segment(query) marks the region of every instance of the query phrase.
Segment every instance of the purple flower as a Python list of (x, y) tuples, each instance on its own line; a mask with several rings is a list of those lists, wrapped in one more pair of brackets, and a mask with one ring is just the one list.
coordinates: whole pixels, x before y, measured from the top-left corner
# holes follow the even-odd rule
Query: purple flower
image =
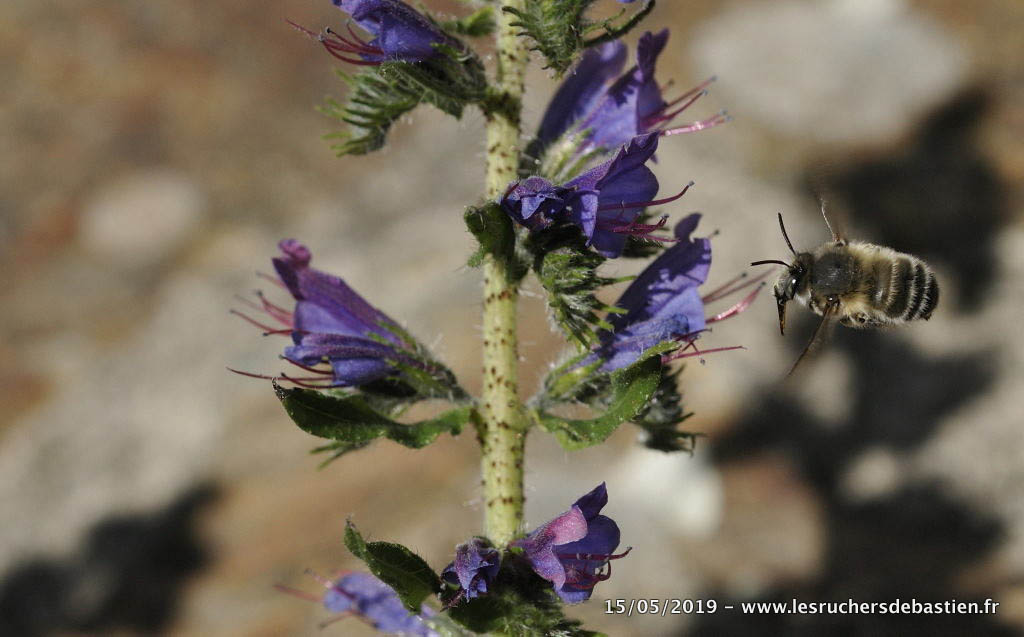
[(420, 615), (409, 613), (393, 589), (369, 573), (351, 572), (341, 576), (333, 582), (314, 573), (310, 573), (326, 587), (327, 591), (321, 599), (306, 592), (278, 585), (278, 590), (306, 599), (322, 602), (326, 609), (339, 615), (321, 626), (325, 626), (349, 616), (356, 616), (383, 633), (429, 637), (437, 637), (438, 633), (430, 628), (423, 620), (436, 614), (434, 610), (423, 604)]
[(318, 34), (293, 23), (296, 28), (322, 43), (326, 50), (336, 58), (355, 65), (374, 65), (389, 61), (421, 62), (439, 53), (435, 45), (444, 44), (461, 49), (460, 44), (442, 31), (429, 19), (400, 0), (332, 0), (333, 4), (349, 14), (358, 25), (375, 36), (367, 42), (348, 27), (346, 36), (327, 28), (324, 34)]
[(489, 592), (489, 587), (496, 577), (500, 567), (500, 553), (481, 538), (475, 538), (468, 543), (457, 545), (455, 560), (442, 571), (442, 578), (448, 583), (459, 586), (460, 590), (456, 598), (452, 601), (452, 605), (466, 599), (472, 599), (482, 594)]
[(552, 582), (556, 593), (567, 603), (574, 604), (589, 599), (597, 583), (610, 578), (610, 561), (628, 555), (629, 549), (619, 555), (613, 554), (620, 541), (620, 532), (615, 522), (607, 517), (599, 514), (609, 499), (603, 482), (590, 492), (577, 500), (569, 510), (537, 528), (525, 538), (513, 542), (510, 546), (522, 548), (534, 571), (541, 577)]
[(759, 283), (764, 277), (737, 284), (744, 276), (737, 277), (719, 288), (702, 296), (698, 289), (707, 279), (711, 261), (711, 246), (709, 238), (691, 238), (702, 215), (694, 213), (681, 220), (673, 230), (677, 242), (661, 253), (629, 286), (615, 305), (627, 311), (623, 314), (610, 314), (606, 319), (613, 329), (600, 332), (601, 343), (591, 357), (584, 361), (588, 364), (594, 362), (596, 357), (604, 360), (601, 370), (606, 372), (621, 369), (635, 362), (643, 351), (665, 341), (674, 340), (685, 342), (686, 346), (663, 358), (665, 362), (679, 358), (739, 348), (734, 346), (699, 351), (694, 343), (707, 325), (738, 314), (749, 306), (759, 290), (759, 286), (732, 307), (712, 317), (705, 318), (705, 304), (720, 299), (741, 289)]
[[(422, 363), (407, 355), (410, 346), (395, 333), (398, 329), (395, 321), (369, 304), (340, 278), (309, 267), (311, 253), (304, 245), (293, 239), (285, 239), (278, 244), (283, 256), (271, 260), (282, 284), (297, 301), (293, 312), (270, 302), (259, 294), (260, 304), (253, 307), (266, 313), (283, 326), (281, 330), (261, 323), (239, 312), (234, 312), (268, 333), (291, 334), (293, 345), (284, 348), (284, 357), (299, 367), (317, 375), (312, 377), (281, 377), (298, 385), (315, 388), (362, 385), (397, 373), (394, 363), (399, 362), (422, 367)], [(318, 368), (321, 363), (330, 364), (330, 370)]]
[(636, 136), (651, 132), (667, 135), (696, 131), (728, 121), (724, 112), (708, 119), (672, 129), (667, 128), (672, 120), (706, 92), (706, 87), (712, 80), (707, 81), (669, 102), (663, 98), (661, 89), (654, 77), (657, 58), (664, 49), (669, 33), (667, 29), (655, 34), (647, 31), (640, 39), (637, 49), (637, 64), (615, 79), (624, 65), (625, 46), (616, 41), (592, 48), (586, 52), (570, 77), (559, 88), (546, 110), (537, 137), (542, 146), (547, 146), (566, 134), (583, 134), (583, 139), (572, 139), (576, 155), (599, 149), (609, 150), (626, 143)]
[(653, 133), (634, 138), (619, 150), (614, 158), (591, 169), (558, 187), (540, 177), (532, 177), (512, 185), (501, 200), (502, 207), (514, 220), (532, 230), (546, 227), (559, 220), (567, 221), (579, 226), (589, 245), (605, 257), (614, 258), (621, 254), (628, 235), (660, 240), (653, 232), (661, 228), (663, 223), (652, 225), (635, 223), (636, 218), (644, 207), (669, 203), (682, 196), (689, 186), (675, 196), (660, 200), (652, 200), (660, 187), (654, 174), (644, 163), (654, 155), (658, 145), (658, 135)]

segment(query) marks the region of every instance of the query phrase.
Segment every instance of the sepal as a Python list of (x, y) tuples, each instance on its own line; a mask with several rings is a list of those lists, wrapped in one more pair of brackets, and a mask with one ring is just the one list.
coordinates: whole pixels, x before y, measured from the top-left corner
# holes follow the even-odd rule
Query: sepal
[(441, 580), (425, 561), (409, 549), (397, 543), (381, 542), (366, 542), (352, 522), (348, 520), (344, 536), (345, 545), (354, 555), (365, 563), (372, 574), (392, 588), (409, 611), (419, 614), (421, 605), (426, 598), (435, 594), (440, 588)]
[(511, 282), (519, 281), (528, 271), (528, 263), (517, 251), (516, 231), (512, 221), (496, 202), (489, 202), (478, 207), (472, 206), (465, 210), (464, 219), (467, 227), (477, 240), (478, 244), (477, 250), (470, 256), (467, 264), (471, 267), (479, 267), (488, 255), (505, 264)]
[(585, 349), (597, 343), (598, 339), (595, 328), (608, 329), (612, 327), (598, 315), (604, 313), (617, 313), (618, 309), (599, 300), (595, 293), (601, 287), (615, 283), (620, 280), (597, 275), (597, 268), (605, 262), (606, 258), (587, 248), (577, 227), (569, 225), (560, 225), (533, 233), (527, 240), (526, 248), (533, 256), (533, 269), (547, 294), (547, 303), (552, 319), (578, 348)]
[(614, 18), (595, 22), (585, 16), (586, 11), (596, 0), (526, 0), (523, 9), (504, 7), (503, 11), (513, 14), (517, 20), (512, 24), (521, 30), (520, 35), (532, 39), (532, 49), (542, 54), (546, 60), (546, 67), (561, 75), (573, 64), (584, 48), (619, 38), (634, 28), (654, 7), (654, 0), (649, 0), (638, 10), (623, 20), (624, 11)]
[(444, 44), (434, 44), (442, 54), (420, 62), (386, 61), (354, 75), (339, 71), (339, 76), (350, 86), (347, 101), (343, 104), (330, 98), (319, 110), (325, 114), (347, 124), (347, 130), (330, 134), (326, 138), (340, 140), (331, 145), (339, 156), (366, 154), (382, 147), (392, 124), (421, 103), (427, 103), (454, 117), (460, 118), (467, 104), (480, 102), (485, 98), (487, 85), (483, 65), (471, 51)]
[[(446, 616), (475, 633), (512, 635), (525, 637), (532, 635), (563, 635), (567, 637), (595, 637), (600, 634), (580, 628), (582, 623), (565, 616), (562, 602), (553, 592), (550, 583), (537, 576), (523, 559), (503, 559), (502, 565), (491, 592), (469, 600), (463, 601), (449, 608)], [(506, 554), (515, 556), (516, 551)], [(442, 593), (443, 602), (447, 597)]]
[(682, 451), (693, 454), (698, 438), (704, 434), (678, 430), (678, 425), (692, 416), (694, 412), (685, 412), (682, 406), (682, 397), (678, 388), (678, 375), (682, 368), (670, 373), (667, 368), (662, 371), (662, 376), (657, 388), (645, 406), (633, 420), (634, 424), (646, 431), (643, 445), (650, 449), (667, 452), (677, 452)]

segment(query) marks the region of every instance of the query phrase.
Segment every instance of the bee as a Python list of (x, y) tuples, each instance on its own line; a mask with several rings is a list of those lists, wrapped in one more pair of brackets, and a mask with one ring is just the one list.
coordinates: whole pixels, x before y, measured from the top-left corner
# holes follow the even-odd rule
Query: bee
[(846, 240), (833, 230), (822, 205), (822, 214), (833, 239), (811, 252), (797, 252), (790, 241), (780, 213), (778, 219), (785, 242), (795, 257), (793, 264), (776, 259), (756, 261), (750, 265), (777, 264), (787, 267), (775, 283), (774, 292), (778, 307), (780, 332), (784, 334), (787, 304), (795, 298), (823, 317), (814, 334), (789, 373), (793, 372), (812, 347), (823, 336), (826, 327), (836, 321), (845, 326), (856, 328), (871, 328), (900, 325), (914, 320), (930, 318), (939, 300), (939, 287), (930, 266), (917, 257), (874, 244)]

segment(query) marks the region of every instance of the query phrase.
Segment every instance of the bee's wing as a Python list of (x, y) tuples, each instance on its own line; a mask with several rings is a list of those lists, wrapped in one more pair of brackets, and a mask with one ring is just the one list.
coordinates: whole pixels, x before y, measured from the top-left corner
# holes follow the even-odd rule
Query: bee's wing
[(822, 314), (822, 318), (810, 340), (788, 373), (787, 377), (791, 376), (813, 347), (819, 343), (826, 339), (827, 335), (831, 333), (836, 321), (837, 310), (839, 306), (838, 299), (825, 305)]

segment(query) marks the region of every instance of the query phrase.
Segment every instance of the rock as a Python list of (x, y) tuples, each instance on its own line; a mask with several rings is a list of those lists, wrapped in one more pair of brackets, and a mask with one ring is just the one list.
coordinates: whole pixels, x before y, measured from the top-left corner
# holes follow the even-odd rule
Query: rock
[(134, 268), (156, 264), (171, 256), (183, 246), (197, 229), (205, 212), (206, 200), (198, 186), (185, 175), (166, 169), (152, 169), (122, 176), (100, 186), (84, 206), (81, 219), (80, 242), (87, 251), (116, 266)]
[(918, 116), (947, 97), (963, 82), (967, 71), (967, 58), (959, 43), (924, 15), (907, 8), (898, 0), (808, 2), (793, 0), (785, 2), (736, 5), (696, 29), (691, 51), (703, 75), (717, 74), (721, 79), (715, 90), (724, 102), (743, 106), (734, 113), (739, 117), (752, 116), (778, 132), (820, 142), (849, 142), (884, 141), (904, 131)]

